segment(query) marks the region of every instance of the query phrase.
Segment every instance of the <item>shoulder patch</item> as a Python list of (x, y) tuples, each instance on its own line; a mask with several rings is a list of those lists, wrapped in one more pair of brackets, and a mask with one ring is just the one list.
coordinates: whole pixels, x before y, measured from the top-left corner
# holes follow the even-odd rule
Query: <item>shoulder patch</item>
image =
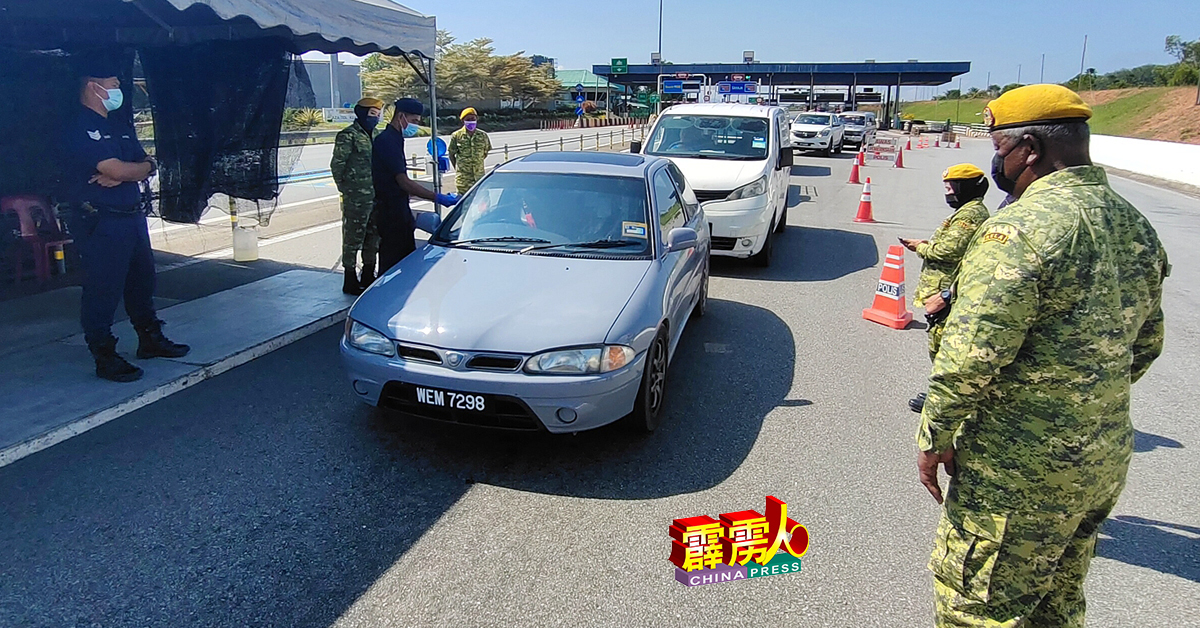
[(998, 232), (989, 232), (983, 236), (982, 241), (985, 242), (996, 242), (1002, 244), (1006, 244), (1010, 237), (1006, 234)]

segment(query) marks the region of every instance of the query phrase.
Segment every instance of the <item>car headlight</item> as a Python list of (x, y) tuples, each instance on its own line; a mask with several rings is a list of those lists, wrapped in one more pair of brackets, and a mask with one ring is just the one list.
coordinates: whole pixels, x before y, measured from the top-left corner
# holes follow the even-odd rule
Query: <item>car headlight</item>
[(632, 362), (636, 352), (630, 347), (618, 345), (608, 345), (604, 346), (550, 351), (531, 357), (526, 363), (525, 370), (530, 373), (543, 374), (579, 375), (605, 373), (617, 370)]
[(736, 189), (726, 197), (726, 200), (739, 200), (764, 195), (767, 191), (767, 178), (764, 174), (764, 176), (753, 182)]
[(828, 129), (824, 129), (820, 131), (820, 136), (825, 137), (830, 135), (832, 130)]
[(351, 321), (346, 332), (347, 341), (349, 345), (362, 351), (388, 357), (395, 356), (395, 346), (386, 336), (356, 321)]

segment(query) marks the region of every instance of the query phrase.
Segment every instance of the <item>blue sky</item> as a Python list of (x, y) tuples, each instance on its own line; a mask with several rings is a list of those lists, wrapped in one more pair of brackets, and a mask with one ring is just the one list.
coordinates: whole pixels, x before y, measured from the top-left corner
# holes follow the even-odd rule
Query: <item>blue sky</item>
[[(766, 62), (825, 62), (916, 59), (972, 62), (972, 72), (964, 76), (963, 87), (984, 87), (989, 70), (993, 84), (1016, 83), (1019, 63), (1022, 83), (1037, 82), (1044, 52), (1046, 82), (1062, 82), (1078, 73), (1084, 35), (1088, 35), (1087, 65), (1101, 73), (1148, 63), (1167, 63), (1173, 61), (1163, 50), (1165, 36), (1176, 33), (1187, 39), (1200, 39), (1200, 0), (1142, 0), (1135, 2), (1111, 0), (1026, 0), (894, 2), (879, 0), (807, 3), (772, 0), (664, 0), (663, 58), (676, 62), (739, 62), (743, 50), (755, 50), (757, 59)], [(490, 3), (477, 0), (399, 0), (415, 10), (437, 16), (438, 25), (462, 41), (484, 36), (493, 39), (498, 53), (524, 52), (555, 57), (561, 69), (580, 69), (618, 57), (628, 57), (631, 63), (648, 63), (658, 38), (658, 2), (654, 0), (606, 0), (602, 3), (511, 0)]]

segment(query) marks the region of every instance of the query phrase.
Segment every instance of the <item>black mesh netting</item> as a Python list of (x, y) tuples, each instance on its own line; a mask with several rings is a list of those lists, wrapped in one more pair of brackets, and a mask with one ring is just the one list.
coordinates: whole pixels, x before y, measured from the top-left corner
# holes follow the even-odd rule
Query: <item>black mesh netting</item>
[[(141, 65), (145, 73), (153, 116), (155, 153), (161, 167), (158, 182), (158, 212), (166, 221), (196, 223), (216, 193), (251, 201), (238, 206), (239, 214), (252, 213), (262, 223), (268, 222), (274, 203), (263, 204), (257, 201), (273, 201), (279, 194), (280, 173), (288, 173), (299, 155), (299, 148), (279, 153), (280, 129), (294, 62), (285, 42), (277, 38), (141, 49)], [(306, 74), (299, 82), (307, 84)]]

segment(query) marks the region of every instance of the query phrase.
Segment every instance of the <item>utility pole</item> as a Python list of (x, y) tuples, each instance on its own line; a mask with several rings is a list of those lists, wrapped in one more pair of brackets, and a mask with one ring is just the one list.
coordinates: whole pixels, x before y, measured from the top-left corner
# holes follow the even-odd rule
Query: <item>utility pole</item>
[(1044, 83), (1044, 73), (1045, 57), (1045, 53), (1043, 53), (1041, 59), (1041, 68), (1039, 80), (1039, 83)]
[[(658, 71), (659, 79), (658, 84), (661, 85), (662, 65), (663, 61), (662, 54), (662, 40), (663, 18), (663, 0), (660, 0), (659, 20), (658, 41), (658, 46), (657, 50), (658, 54)], [(656, 105), (656, 113), (661, 113), (661, 88), (659, 91), (659, 99)]]
[(960, 116), (961, 109), (962, 89), (962, 78), (961, 75), (959, 81), (958, 100), (956, 105), (955, 122), (957, 123), (961, 123)]
[(336, 74), (338, 59), (338, 54), (329, 54), (330, 72), (330, 88), (331, 108), (338, 108), (340, 97)]
[(986, 90), (989, 96), (989, 98), (991, 97), (990, 88), (991, 85), (990, 80), (990, 71), (987, 72), (987, 77), (985, 86), (985, 90)]
[(1083, 53), (1082, 53), (1080, 70), (1077, 81), (1077, 89), (1082, 92), (1082, 84), (1086, 58), (1086, 52), (1088, 35), (1085, 35), (1083, 46)]
[(1021, 84), (1021, 80), (1022, 64), (1018, 64), (1018, 69), (1017, 84), (1019, 85)]

